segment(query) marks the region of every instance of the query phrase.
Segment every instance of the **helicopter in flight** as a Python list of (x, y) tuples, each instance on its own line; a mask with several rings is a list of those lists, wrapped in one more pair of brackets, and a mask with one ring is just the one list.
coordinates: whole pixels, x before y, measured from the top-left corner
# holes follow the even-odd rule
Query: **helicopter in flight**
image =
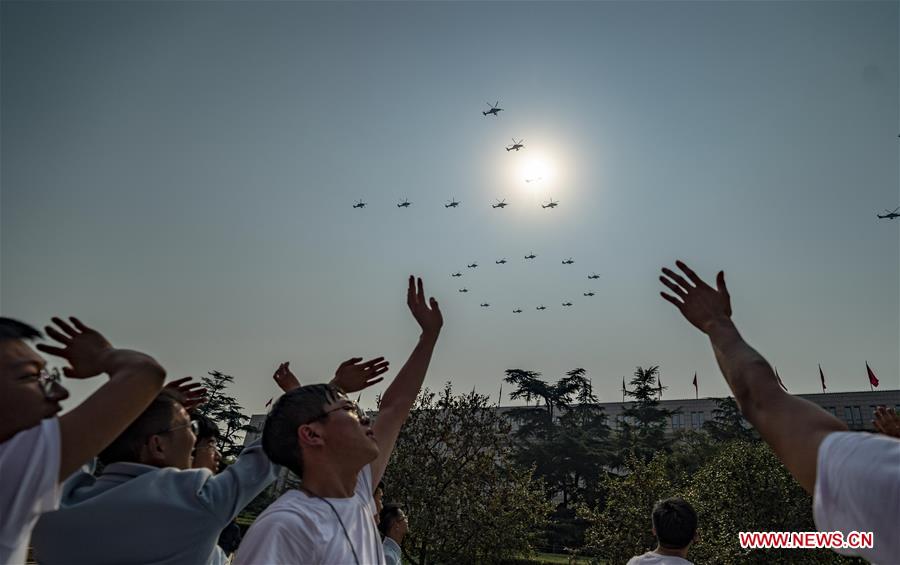
[(466, 293), (468, 292), (467, 288), (461, 288), (463, 289), (459, 289), (458, 292), (462, 293)]
[(900, 213), (897, 212), (900, 210), (900, 206), (892, 211), (885, 209), (886, 215), (877, 215), (878, 218), (883, 219), (892, 219), (900, 217)]
[(450, 275), (452, 277), (461, 277), (462, 275), (462, 273), (461, 272), (457, 272)]
[(490, 306), (489, 303), (481, 303), (480, 306), (481, 307), (485, 308)]
[(543, 177), (539, 176), (538, 177), (525, 179), (525, 182), (528, 183), (537, 182), (543, 180)]
[(595, 273), (593, 273), (586, 278), (591, 279), (599, 279), (600, 277), (601, 276)]
[(595, 295), (595, 293), (593, 292), (587, 292), (582, 294), (587, 297), (591, 297)]
[(509, 203), (506, 203), (505, 199), (501, 200), (498, 200), (496, 204), (491, 205), (491, 207), (495, 209), (498, 208), (502, 209), (506, 207)]
[(515, 138), (512, 138), (513, 142), (512, 146), (506, 147), (506, 151), (508, 152), (514, 150), (518, 152), (521, 148), (524, 148), (523, 141), (525, 140), (523, 139), (516, 141)]
[(452, 198), (451, 201), (446, 204), (445, 203), (445, 208), (456, 208), (461, 203)]
[(498, 113), (504, 109), (499, 108), (499, 100), (493, 104), (487, 103), (490, 108), (488, 111), (483, 111), (483, 116), (492, 115), (497, 118)]
[(574, 304), (568, 301), (563, 303), (562, 302), (562, 306), (566, 307), (570, 307)]
[(396, 205), (399, 208), (407, 208), (412, 204), (407, 200), (409, 199), (405, 199)]
[(522, 313), (522, 310), (520, 308), (516, 308), (518, 309), (513, 310), (513, 313), (519, 314), (517, 313)]
[(471, 264), (467, 265), (467, 268), (477, 268), (478, 266), (478, 264), (474, 262)]
[(356, 209), (357, 208), (362, 209), (360, 208), (364, 208), (367, 204), (367, 203), (361, 200), (358, 200), (352, 207)]
[(541, 305), (536, 308), (536, 309), (540, 311), (542, 311), (548, 309), (545, 306)]
[(553, 202), (552, 197), (549, 202), (546, 204), (542, 204), (541, 207), (545, 209), (550, 208), (554, 208), (558, 206), (559, 202), (558, 201), (554, 201)]
[(532, 260), (536, 258), (536, 256), (532, 251), (530, 254), (525, 256), (524, 258), (527, 260)]
[(569, 265), (574, 264), (574, 260), (570, 257), (569, 259), (565, 260), (562, 261), (562, 264), (567, 265)]
[(506, 264), (507, 262), (508, 261), (504, 258), (501, 259), (496, 261), (495, 260), (495, 264)]

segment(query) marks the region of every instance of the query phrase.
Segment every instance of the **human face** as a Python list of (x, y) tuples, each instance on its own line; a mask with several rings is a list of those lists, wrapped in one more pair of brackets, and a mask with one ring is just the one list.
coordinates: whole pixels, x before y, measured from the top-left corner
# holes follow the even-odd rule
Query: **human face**
[(403, 510), (399, 510), (398, 515), (391, 527), (391, 531), (392, 537), (401, 539), (408, 533), (409, 529), (408, 519)]
[(53, 417), (61, 410), (60, 402), (69, 396), (69, 392), (56, 381), (51, 379), (45, 370), (45, 361), (30, 347), (22, 340), (12, 339), (0, 341), (0, 413), (4, 414), (4, 421), (0, 428), (0, 440), (4, 440), (18, 432), (38, 425), (42, 419)]
[(313, 420), (314, 425), (320, 426), (321, 431), (327, 450), (336, 458), (354, 466), (367, 464), (378, 456), (378, 446), (371, 425), (371, 421), (363, 410), (354, 402), (342, 396), (334, 402), (324, 407), (323, 415)]
[(168, 427), (155, 433), (148, 438), (149, 455), (147, 464), (159, 467), (175, 467), (182, 470), (191, 468), (191, 456), (196, 440), (196, 423), (191, 421), (189, 416), (183, 407), (179, 405), (174, 412), (172, 421)]
[(194, 451), (194, 455), (192, 465), (193, 468), (206, 468), (212, 471), (215, 475), (218, 471), (221, 459), (221, 454), (218, 448), (218, 444), (215, 437), (206, 437), (197, 441)]

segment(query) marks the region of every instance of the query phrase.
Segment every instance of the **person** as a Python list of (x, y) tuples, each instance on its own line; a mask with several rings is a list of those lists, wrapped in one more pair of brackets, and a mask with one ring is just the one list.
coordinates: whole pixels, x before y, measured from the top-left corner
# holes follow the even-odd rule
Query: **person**
[(39, 331), (25, 323), (0, 316), (0, 420), (0, 564), (24, 563), (32, 529), (41, 514), (55, 509), (59, 503), (61, 481), (103, 449), (144, 410), (164, 385), (165, 371), (152, 357), (140, 352), (113, 348), (103, 335), (73, 317), (67, 322), (58, 317), (51, 320), (57, 327), (47, 326), (44, 331), (60, 345), (37, 344), (38, 351), (63, 358), (70, 364), (62, 372), (70, 379), (88, 379), (106, 372), (110, 379), (80, 404), (62, 416), (57, 416), (69, 392), (60, 384), (59, 374), (46, 371), (46, 362), (25, 341), (42, 337)]
[(670, 498), (657, 502), (653, 509), (651, 517), (653, 534), (657, 539), (657, 546), (654, 550), (632, 558), (628, 561), (627, 565), (693, 565), (686, 558), (691, 545), (697, 538), (697, 528), (698, 522), (697, 515), (692, 506), (686, 501), (680, 498)]
[(845, 424), (815, 404), (791, 395), (781, 388), (770, 363), (743, 339), (732, 319), (731, 299), (723, 272), (718, 273), (714, 289), (682, 262), (675, 263), (685, 276), (663, 267), (660, 280), (673, 294), (661, 292), (661, 296), (675, 306), (687, 320), (709, 338), (718, 364), (744, 416), (758, 431), (788, 470), (805, 490), (813, 495), (813, 517), (819, 531), (841, 531), (845, 537), (851, 531), (873, 533), (873, 548), (836, 548), (837, 553), (859, 556), (876, 563), (900, 563), (900, 538), (896, 531), (900, 514), (900, 439), (863, 432), (848, 432)]
[(198, 414), (192, 416), (192, 420), (197, 423), (197, 433), (196, 442), (192, 454), (192, 469), (207, 468), (214, 474), (219, 472), (222, 458), (218, 445), (221, 436), (221, 432), (215, 422), (207, 416)]
[(383, 537), (383, 548), (386, 565), (402, 565), (402, 542), (409, 529), (407, 517), (399, 505), (393, 504), (389, 504), (384, 506), (380, 514), (379, 527), (379, 531)]
[(373, 490), (382, 477), (401, 428), (420, 390), (443, 323), (442, 315), (436, 299), (426, 300), (423, 281), (409, 277), (406, 303), (422, 332), (409, 358), (384, 393), (374, 425), (363, 410), (342, 391), (331, 385), (308, 385), (283, 395), (275, 404), (265, 422), (262, 440), (265, 451), (274, 462), (288, 468), (302, 480), (301, 486), (284, 494), (262, 513), (248, 531), (236, 556), (235, 563), (250, 565), (277, 563), (383, 565), (385, 557), (374, 521)]
[(373, 517), (377, 524), (380, 519), (380, 515), (383, 508), (384, 482), (380, 481), (375, 488), (373, 495), (373, 499), (375, 507), (375, 513)]

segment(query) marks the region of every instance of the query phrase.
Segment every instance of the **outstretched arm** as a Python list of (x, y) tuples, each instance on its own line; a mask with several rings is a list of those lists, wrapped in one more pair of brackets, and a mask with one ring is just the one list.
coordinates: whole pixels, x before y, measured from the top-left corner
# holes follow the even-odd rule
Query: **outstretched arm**
[(438, 303), (432, 296), (427, 302), (421, 278), (416, 282), (411, 275), (409, 281), (407, 300), (408, 307), (422, 330), (417, 343), (408, 359), (383, 395), (373, 429), (380, 452), (378, 457), (372, 464), (372, 484), (377, 485), (383, 475), (402, 426), (406, 420), (423, 383), (443, 322), (442, 316)]
[(675, 305), (686, 319), (709, 337), (717, 362), (743, 414), (772, 448), (785, 466), (807, 492), (812, 493), (815, 486), (818, 449), (823, 439), (830, 433), (847, 429), (843, 423), (813, 403), (789, 394), (780, 387), (773, 370), (765, 358), (744, 341), (731, 319), (732, 312), (730, 298), (722, 271), (718, 273), (715, 290), (683, 263), (679, 261), (675, 264), (682, 270), (689, 280), (666, 268), (662, 269), (661, 281), (675, 296), (661, 292), (662, 297)]
[(61, 442), (60, 482), (105, 448), (140, 415), (162, 389), (165, 371), (152, 357), (139, 352), (113, 348), (104, 337), (75, 318), (70, 318), (71, 324), (59, 318), (52, 318), (59, 329), (49, 326), (45, 328), (48, 335), (59, 343), (62, 347), (43, 344), (36, 346), (40, 351), (65, 358), (71, 364), (63, 370), (66, 377), (80, 379), (89, 378), (105, 372), (110, 376), (110, 380), (77, 407), (59, 418)]

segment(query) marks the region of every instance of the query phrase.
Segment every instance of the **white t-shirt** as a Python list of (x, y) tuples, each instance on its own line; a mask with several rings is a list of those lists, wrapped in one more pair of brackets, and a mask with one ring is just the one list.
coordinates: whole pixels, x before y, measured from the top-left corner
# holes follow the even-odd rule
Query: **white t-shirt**
[(299, 490), (288, 491), (266, 509), (256, 520), (242, 540), (235, 559), (234, 565), (276, 565), (287, 564), (320, 565), (357, 565), (385, 565), (382, 544), (374, 523), (375, 506), (373, 496), (371, 466), (366, 466), (358, 475), (353, 497), (320, 499)]
[(633, 557), (627, 562), (627, 565), (693, 565), (691, 561), (675, 556), (668, 556), (659, 554), (653, 551), (651, 551), (642, 555)]
[(61, 451), (59, 421), (54, 417), (44, 420), (38, 425), (18, 433), (0, 445), (0, 564), (19, 564), (25, 562), (31, 531), (41, 514), (58, 508), (61, 492), (59, 481)]
[(826, 436), (819, 448), (817, 462), (817, 475), (814, 493), (813, 514), (818, 531), (840, 531), (846, 536), (850, 532), (873, 532), (873, 549), (836, 549), (839, 554), (860, 556), (873, 563), (888, 565), (900, 563), (900, 440), (883, 435), (860, 432), (836, 432)]

